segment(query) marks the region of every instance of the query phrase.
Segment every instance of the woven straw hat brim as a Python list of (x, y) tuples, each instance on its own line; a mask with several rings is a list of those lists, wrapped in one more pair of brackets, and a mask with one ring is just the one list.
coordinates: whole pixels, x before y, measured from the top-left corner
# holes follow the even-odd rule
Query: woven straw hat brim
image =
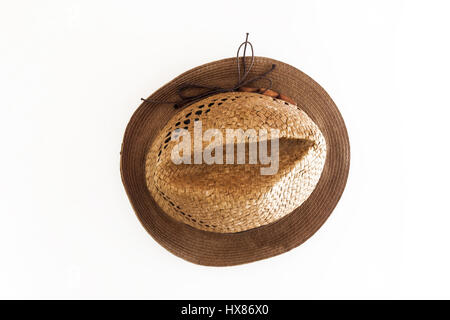
[[(317, 231), (331, 214), (342, 194), (348, 177), (350, 158), (350, 149), (347, 131), (343, 120), (337, 107), (322, 87), (304, 73), (289, 65), (269, 58), (256, 57), (250, 77), (268, 70), (272, 64), (276, 64), (276, 68), (269, 76), (273, 83), (272, 89), (292, 98), (298, 105), (317, 125), (325, 137), (327, 148), (325, 165), (316, 188), (303, 204), (285, 217), (271, 224), (238, 233), (220, 233), (204, 231), (175, 220), (163, 211), (156, 203), (147, 188), (145, 173), (145, 160), (147, 152), (162, 128), (178, 111), (166, 104), (143, 102), (133, 115), (126, 129), (123, 141), (121, 155), (121, 174), (125, 189), (138, 218), (144, 227), (155, 240), (172, 253), (184, 259), (197, 264), (213, 266), (224, 266), (237, 265), (271, 257), (285, 252), (300, 245)], [(232, 87), (236, 81), (236, 58), (230, 58), (213, 62), (197, 67), (182, 74), (155, 92), (149, 98), (156, 100), (176, 100), (176, 89), (187, 83), (201, 84), (222, 87)], [(264, 87), (268, 83), (262, 80), (251, 85), (257, 87)]]

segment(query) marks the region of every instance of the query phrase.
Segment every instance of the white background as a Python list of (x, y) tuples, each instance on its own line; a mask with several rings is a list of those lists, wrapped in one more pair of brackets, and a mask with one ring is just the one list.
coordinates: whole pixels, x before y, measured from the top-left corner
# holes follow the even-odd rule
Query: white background
[[(450, 4), (446, 1), (88, 1), (2, 1), (0, 7), (0, 298), (236, 298), (450, 298), (450, 273), (449, 146)], [(195, 265), (175, 257), (160, 246), (147, 234), (136, 218), (122, 186), (119, 169), (119, 154), (124, 130), (139, 101), (179, 74), (200, 64), (232, 56), (244, 38), (248, 31), (257, 54), (281, 60), (306, 72), (325, 88), (341, 110), (349, 131), (352, 156), (349, 180), (341, 201), (325, 225), (305, 244), (287, 253), (270, 259), (236, 267), (214, 268)]]

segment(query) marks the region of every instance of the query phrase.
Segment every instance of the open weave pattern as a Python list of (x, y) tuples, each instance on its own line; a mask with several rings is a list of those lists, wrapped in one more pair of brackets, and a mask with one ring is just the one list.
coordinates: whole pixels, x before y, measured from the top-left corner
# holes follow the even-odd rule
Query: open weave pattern
[[(259, 94), (242, 92), (232, 92), (214, 95), (197, 102), (184, 109), (172, 117), (154, 141), (146, 157), (146, 176), (147, 186), (154, 199), (165, 212), (177, 220), (202, 230), (223, 233), (232, 233), (244, 231), (277, 221), (301, 205), (311, 194), (319, 180), (326, 159), (326, 145), (324, 137), (318, 127), (302, 110), (284, 101)], [(171, 153), (174, 146), (180, 142), (173, 139), (176, 128), (185, 128), (193, 136), (194, 122), (201, 120), (204, 132), (210, 128), (219, 129), (222, 133), (225, 145), (226, 129), (253, 129), (257, 132), (261, 129), (279, 129), (279, 171), (273, 175), (260, 175), (260, 168), (269, 165), (255, 164), (248, 164), (248, 157), (245, 164), (185, 164), (175, 165), (171, 159)], [(249, 143), (246, 138), (235, 143)], [(203, 141), (203, 149), (211, 143)], [(270, 139), (270, 135), (260, 139)], [(248, 145), (245, 153), (248, 156)]]

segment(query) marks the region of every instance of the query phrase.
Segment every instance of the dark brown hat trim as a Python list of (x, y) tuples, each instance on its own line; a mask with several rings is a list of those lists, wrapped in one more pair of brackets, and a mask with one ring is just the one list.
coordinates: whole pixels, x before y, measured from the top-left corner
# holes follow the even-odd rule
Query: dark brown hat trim
[[(350, 158), (350, 149), (346, 127), (337, 107), (322, 87), (304, 73), (289, 65), (269, 58), (256, 57), (252, 71), (256, 74), (261, 73), (273, 64), (277, 66), (270, 76), (274, 90), (292, 98), (319, 127), (325, 137), (327, 145), (327, 157), (320, 181), (311, 195), (300, 207), (275, 223), (243, 232), (231, 234), (223, 234), (199, 230), (175, 220), (161, 210), (150, 195), (146, 185), (144, 164), (147, 151), (159, 131), (177, 111), (167, 105), (147, 102), (143, 102), (133, 115), (126, 129), (123, 141), (121, 155), (121, 172), (123, 184), (135, 212), (144, 227), (155, 240), (172, 253), (184, 259), (197, 264), (215, 266), (227, 266), (247, 263), (271, 257), (288, 251), (302, 244), (318, 230), (330, 215), (342, 195), (348, 177)], [(232, 85), (236, 80), (236, 58), (231, 58), (213, 62), (197, 67), (182, 74), (152, 94), (149, 99), (170, 101), (176, 98), (176, 91), (182, 84), (191, 83), (224, 86)], [(254, 86), (264, 86), (264, 82), (255, 82)]]

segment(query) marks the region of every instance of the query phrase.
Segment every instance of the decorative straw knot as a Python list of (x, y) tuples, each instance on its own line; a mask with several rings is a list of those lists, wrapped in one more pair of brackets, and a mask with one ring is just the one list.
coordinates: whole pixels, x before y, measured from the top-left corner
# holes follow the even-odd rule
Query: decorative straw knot
[[(141, 98), (142, 101), (163, 104), (174, 104), (175, 109), (185, 105), (215, 94), (236, 91), (241, 87), (262, 79), (267, 80), (269, 84), (266, 90), (271, 89), (272, 85), (271, 79), (265, 77), (275, 69), (276, 65), (272, 64), (271, 68), (262, 74), (249, 79), (247, 79), (250, 72), (254, 64), (255, 59), (253, 45), (248, 40), (249, 33), (246, 33), (246, 39), (238, 48), (236, 58), (238, 79), (236, 84), (230, 88), (226, 88), (192, 84), (185, 84), (177, 89), (177, 94), (181, 100), (179, 101), (167, 101), (148, 99)], [(207, 90), (199, 94), (191, 95), (186, 95), (185, 92), (190, 89), (204, 89)], [(251, 62), (248, 69), (246, 63), (246, 54), (247, 46), (250, 46), (251, 52)], [(239, 56), (242, 46), (243, 48), (243, 55), (241, 61)], [(241, 71), (241, 62), (242, 64), (242, 74)]]

